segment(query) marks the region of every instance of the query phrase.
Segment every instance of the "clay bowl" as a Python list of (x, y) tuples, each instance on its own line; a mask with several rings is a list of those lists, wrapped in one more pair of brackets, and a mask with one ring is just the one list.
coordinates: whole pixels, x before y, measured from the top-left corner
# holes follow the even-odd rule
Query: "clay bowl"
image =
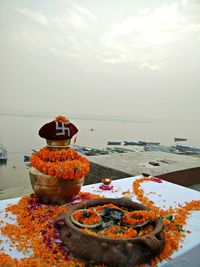
[(79, 179), (64, 179), (44, 174), (38, 171), (33, 167), (31, 167), (29, 171), (29, 174), (32, 187), (34, 192), (36, 196), (42, 203), (47, 204), (62, 204), (66, 203), (70, 200), (77, 196), (80, 191), (82, 186), (84, 182), (84, 177), (83, 177)]
[(71, 221), (71, 214), (76, 210), (111, 203), (116, 205), (119, 207), (125, 207), (134, 210), (147, 210), (148, 208), (141, 204), (132, 201), (126, 198), (115, 199), (111, 198), (102, 198), (100, 199), (89, 200), (72, 206), (67, 212), (60, 215), (54, 222), (55, 228), (59, 231), (61, 239), (71, 252), (76, 256), (87, 262), (93, 262), (96, 264), (104, 264), (110, 266), (133, 266), (148, 262), (156, 255), (160, 254), (163, 248), (165, 243), (163, 231), (164, 225), (161, 219), (158, 219), (155, 223), (154, 231), (149, 234), (144, 236), (127, 239), (116, 238), (116, 239), (100, 237), (91, 235), (84, 232)]

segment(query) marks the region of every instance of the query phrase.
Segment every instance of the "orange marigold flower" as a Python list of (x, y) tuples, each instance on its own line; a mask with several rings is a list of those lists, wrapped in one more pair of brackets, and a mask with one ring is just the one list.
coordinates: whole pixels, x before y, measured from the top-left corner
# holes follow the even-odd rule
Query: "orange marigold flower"
[(86, 175), (87, 175), (90, 169), (90, 164), (88, 159), (80, 155), (74, 150), (70, 148), (61, 149), (57, 150), (51, 150), (47, 147), (44, 147), (37, 152), (32, 155), (30, 159), (30, 164), (38, 170), (42, 172), (47, 175), (58, 177), (65, 179), (77, 179), (81, 178)]
[(59, 115), (55, 117), (55, 121), (62, 122), (66, 123), (70, 121), (69, 120), (66, 116), (60, 115)]
[(82, 224), (89, 225), (93, 225), (98, 223), (98, 221), (99, 223), (101, 219), (100, 217), (97, 213), (93, 208), (89, 208), (91, 209), (79, 210), (74, 211), (73, 216), (76, 221)]
[(154, 221), (160, 217), (160, 215), (150, 210), (136, 210), (134, 211), (128, 212), (122, 220), (123, 223), (130, 225), (138, 225), (143, 223), (149, 220), (150, 221)]

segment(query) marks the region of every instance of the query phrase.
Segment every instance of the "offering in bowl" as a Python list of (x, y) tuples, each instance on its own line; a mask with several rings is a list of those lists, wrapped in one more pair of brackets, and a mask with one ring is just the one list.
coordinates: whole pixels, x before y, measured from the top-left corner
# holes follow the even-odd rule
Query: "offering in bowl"
[[(89, 200), (72, 206), (67, 212), (62, 214), (55, 220), (54, 225), (59, 232), (64, 245), (76, 256), (87, 262), (93, 261), (96, 264), (102, 264), (119, 267), (124, 266), (131, 267), (140, 264), (149, 262), (150, 260), (161, 252), (164, 246), (165, 242), (163, 231), (164, 225), (161, 218), (155, 218), (148, 222), (144, 227), (148, 227), (142, 236), (141, 235), (143, 227), (139, 228), (136, 228), (131, 225), (127, 226), (122, 223), (127, 213), (137, 211), (142, 211), (146, 214), (149, 210), (148, 208), (141, 204), (134, 202), (126, 198), (117, 199), (107, 198), (102, 198), (100, 199)], [(95, 227), (83, 229), (84, 225), (78, 226), (72, 219), (73, 214), (77, 211), (86, 210), (95, 208), (98, 214), (105, 215), (106, 212), (106, 218), (102, 216), (101, 222)], [(116, 207), (113, 213), (111, 211), (105, 211), (105, 208), (111, 207), (114, 205)], [(128, 232), (128, 235), (123, 234)]]

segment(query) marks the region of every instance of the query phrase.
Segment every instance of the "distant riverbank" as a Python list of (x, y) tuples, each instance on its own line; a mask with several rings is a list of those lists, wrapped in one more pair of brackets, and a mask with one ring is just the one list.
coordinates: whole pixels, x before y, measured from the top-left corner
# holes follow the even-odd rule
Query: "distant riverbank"
[[(75, 124), (76, 124), (79, 130), (77, 137), (77, 145), (103, 149), (106, 148), (108, 141), (119, 141), (123, 143), (126, 141), (134, 141), (141, 140), (145, 141), (158, 142), (162, 145), (170, 146), (175, 144), (174, 139), (175, 136), (187, 138), (190, 145), (200, 145), (199, 133), (200, 131), (200, 124), (195, 122), (181, 122), (147, 121), (136, 119), (130, 120), (130, 118), (124, 120), (113, 118), (98, 118), (91, 117), (86, 118), (80, 116), (80, 118), (74, 118), (70, 120)], [(30, 153), (32, 149), (40, 149), (46, 145), (45, 140), (38, 136), (38, 131), (43, 124), (52, 120), (53, 120), (53, 117), (43, 116), (35, 116), (19, 114), (2, 114), (0, 117), (0, 143), (5, 147), (8, 152), (8, 158), (7, 165), (3, 166), (0, 166), (0, 187), (4, 191), (11, 188), (21, 188), (17, 191), (24, 192), (23, 187), (27, 187), (29, 184), (28, 170), (24, 161), (24, 154)], [(133, 147), (122, 146), (125, 148), (131, 148)], [(0, 192), (0, 198), (2, 195), (2, 190)]]
[[(92, 156), (87, 158), (99, 166), (95, 172), (99, 174), (97, 175), (93, 182), (97, 182), (101, 180), (101, 176), (105, 174), (107, 176), (106, 168), (111, 167), (111, 173), (109, 170), (109, 176), (112, 177), (113, 173), (112, 168), (116, 170), (114, 175), (117, 175), (118, 171), (121, 172), (118, 178), (124, 177), (139, 175), (143, 173), (149, 173), (155, 175), (154, 173), (166, 173), (177, 170), (191, 168), (196, 166), (200, 166), (200, 159), (195, 161), (195, 158), (191, 156), (177, 155), (169, 153), (159, 152), (158, 151), (154, 152), (142, 151), (134, 152), (130, 152), (107, 155)], [(1, 179), (0, 192), (0, 199), (13, 198), (29, 194), (33, 192), (30, 181), (29, 176), (29, 169), (23, 161), (23, 153), (11, 153), (8, 161), (7, 165), (0, 165), (0, 175), (5, 179)], [(200, 190), (200, 185), (195, 185), (190, 188)], [(93, 165), (90, 181), (93, 181), (92, 176), (94, 172), (94, 167)], [(126, 175), (122, 176), (121, 173), (130, 173), (130, 175)], [(135, 163), (130, 166), (130, 160)], [(161, 161), (159, 157), (163, 157)], [(100, 179), (96, 179), (98, 175)], [(118, 163), (116, 164), (116, 159)]]

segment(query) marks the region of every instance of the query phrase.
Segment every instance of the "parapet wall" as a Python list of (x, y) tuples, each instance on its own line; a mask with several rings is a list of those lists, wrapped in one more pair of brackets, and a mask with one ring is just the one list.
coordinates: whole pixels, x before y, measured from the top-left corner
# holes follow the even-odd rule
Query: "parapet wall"
[(167, 173), (160, 175), (156, 176), (162, 179), (170, 182), (173, 183), (184, 186), (190, 186), (196, 184), (200, 184), (200, 167), (195, 167), (197, 168), (191, 168), (183, 170), (175, 171), (176, 172)]
[(101, 181), (101, 179), (107, 177), (108, 177), (113, 180), (114, 180), (127, 177), (131, 177), (132, 175), (128, 173), (112, 168), (108, 167), (96, 163), (92, 163), (91, 161), (90, 167), (90, 171), (88, 175), (86, 176), (84, 184), (85, 185), (96, 183), (102, 182)]
[[(87, 158), (90, 160), (91, 165), (91, 169), (85, 180), (85, 184), (89, 184), (101, 182), (101, 178), (108, 177), (113, 180), (127, 177), (136, 176), (144, 174), (159, 177), (164, 180), (177, 184), (184, 186), (190, 186), (196, 184), (200, 184), (200, 158), (196, 157), (181, 155), (177, 155), (168, 153), (160, 152), (140, 152), (136, 153), (126, 153), (115, 155), (92, 156)], [(157, 163), (154, 166), (149, 163)]]

